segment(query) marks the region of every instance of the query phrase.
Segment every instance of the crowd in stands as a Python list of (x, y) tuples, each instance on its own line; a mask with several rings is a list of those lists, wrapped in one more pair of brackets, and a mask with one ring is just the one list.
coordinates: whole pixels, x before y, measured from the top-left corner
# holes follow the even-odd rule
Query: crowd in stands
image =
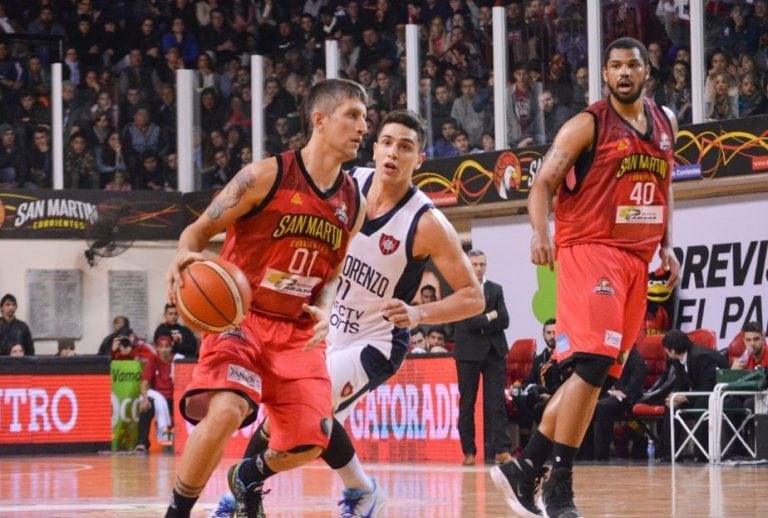
[[(3, 0), (0, 7), (0, 187), (47, 188), (52, 184), (50, 63), (63, 63), (64, 144), (65, 188), (173, 191), (177, 168), (175, 70), (193, 69), (199, 108), (194, 162), (200, 189), (217, 189), (253, 158), (250, 147), (251, 115), (250, 54), (265, 56), (264, 107), (267, 155), (301, 147), (306, 137), (302, 112), (309, 86), (325, 77), (324, 40), (339, 40), (340, 75), (362, 83), (369, 93), (368, 132), (356, 162), (371, 163), (372, 143), (383, 113), (405, 106), (405, 24), (420, 25), (421, 113), (430, 125), (428, 156), (435, 158), (492, 150), (496, 139), (504, 137), (509, 148), (548, 143), (565, 120), (587, 104), (586, 1), (575, 0), (279, 0)], [(768, 71), (768, 9), (766, 0), (705, 1), (707, 65), (705, 90), (705, 117), (715, 121), (767, 112), (765, 90)], [(645, 94), (672, 108), (682, 124), (691, 123), (691, 102), (688, 1), (603, 1), (605, 41), (632, 35), (647, 44), (653, 69)], [(509, 58), (507, 135), (493, 134), (492, 6), (505, 7)]]

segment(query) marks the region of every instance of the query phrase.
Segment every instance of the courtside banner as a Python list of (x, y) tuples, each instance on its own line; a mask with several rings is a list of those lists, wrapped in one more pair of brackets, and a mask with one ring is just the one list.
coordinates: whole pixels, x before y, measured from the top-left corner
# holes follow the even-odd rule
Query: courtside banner
[(80, 452), (105, 450), (109, 448), (111, 435), (110, 418), (110, 380), (107, 359), (100, 365), (90, 362), (78, 365), (78, 358), (47, 358), (41, 362), (34, 357), (24, 358), (1, 358), (0, 363), (0, 454), (58, 453)]
[(138, 442), (138, 423), (140, 411), (140, 393), (143, 364), (136, 360), (113, 360), (110, 365), (111, 369), (112, 439), (112, 451), (133, 450)]
[[(463, 458), (458, 433), (458, 387), (455, 363), (452, 357), (415, 357), (407, 359), (398, 374), (367, 397), (360, 401), (344, 424), (362, 460), (392, 462), (441, 461), (459, 464)], [(176, 362), (174, 384), (175, 452), (181, 454), (193, 426), (183, 420), (178, 408), (178, 402), (190, 381), (194, 363)], [(256, 423), (235, 432), (225, 448), (225, 455), (242, 456)], [(477, 453), (478, 463), (483, 460), (482, 391), (480, 387), (475, 413)]]

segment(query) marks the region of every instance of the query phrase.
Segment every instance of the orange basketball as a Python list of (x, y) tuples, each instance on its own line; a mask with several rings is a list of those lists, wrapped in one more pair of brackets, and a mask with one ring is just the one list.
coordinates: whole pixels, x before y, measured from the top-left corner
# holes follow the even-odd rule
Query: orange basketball
[(251, 298), (251, 287), (245, 275), (236, 265), (220, 258), (195, 262), (187, 266), (181, 273), (182, 285), (176, 289), (177, 309), (187, 324), (202, 332), (215, 333), (222, 332), (237, 326), (242, 321), (250, 306)]

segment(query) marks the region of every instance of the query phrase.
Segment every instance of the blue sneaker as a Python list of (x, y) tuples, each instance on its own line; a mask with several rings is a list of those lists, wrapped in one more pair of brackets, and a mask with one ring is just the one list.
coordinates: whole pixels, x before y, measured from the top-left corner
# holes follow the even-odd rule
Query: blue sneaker
[(234, 498), (231, 493), (227, 492), (226, 494), (221, 497), (216, 508), (212, 513), (209, 518), (229, 518), (233, 517), (236, 509), (236, 503)]
[(341, 518), (375, 518), (384, 507), (386, 500), (386, 494), (378, 485), (376, 480), (372, 478), (373, 488), (372, 492), (364, 492), (357, 489), (344, 489), (343, 494), (343, 499), (337, 503), (341, 508)]
[(237, 464), (233, 465), (229, 470), (227, 476), (228, 485), (235, 501), (235, 505), (234, 518), (265, 518), (264, 509), (262, 503), (262, 496), (266, 493), (263, 489), (263, 483), (252, 483), (247, 486), (243, 483), (239, 476), (239, 469), (242, 464), (251, 459), (247, 459)]

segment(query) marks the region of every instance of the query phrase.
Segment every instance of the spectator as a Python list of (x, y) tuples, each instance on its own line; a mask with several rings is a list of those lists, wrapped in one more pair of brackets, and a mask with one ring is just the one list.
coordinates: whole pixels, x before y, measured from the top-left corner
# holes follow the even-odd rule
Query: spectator
[(112, 95), (109, 91), (103, 90), (98, 93), (95, 103), (90, 106), (90, 117), (92, 120), (101, 115), (107, 115), (110, 125), (113, 129), (118, 127), (119, 121), (118, 107), (113, 101)]
[(435, 86), (434, 93), (434, 97), (431, 106), (431, 125), (433, 133), (433, 139), (439, 139), (442, 134), (443, 124), (447, 122), (456, 122), (451, 115), (454, 101), (449, 91), (448, 86), (441, 82)]
[(41, 58), (35, 55), (28, 57), (24, 80), (24, 88), (34, 93), (37, 97), (39, 101), (44, 101), (48, 103), (50, 99), (51, 87), (51, 83), (50, 72), (48, 68), (43, 66)]
[(362, 36), (364, 27), (366, 27), (368, 22), (365, 18), (361, 16), (360, 10), (359, 1), (355, 0), (350, 0), (347, 4), (345, 11), (345, 15), (341, 17), (339, 22), (342, 33), (350, 35), (353, 37), (356, 45), (360, 45), (362, 42)]
[(197, 41), (193, 35), (188, 33), (186, 29), (187, 25), (182, 16), (177, 16), (172, 19), (169, 31), (164, 34), (161, 40), (161, 47), (164, 55), (168, 56), (168, 51), (171, 47), (177, 49), (179, 55), (182, 59), (185, 66), (191, 67), (197, 60), (199, 53), (199, 49)]
[(569, 106), (573, 113), (576, 113), (587, 107), (588, 102), (589, 88), (588, 81), (589, 83), (588, 71), (587, 67), (579, 67), (576, 71), (574, 75), (575, 82), (573, 86), (573, 91), (571, 104)]
[(569, 106), (573, 101), (574, 87), (570, 80), (570, 75), (567, 69), (567, 64), (565, 58), (562, 54), (556, 53), (551, 56), (544, 82), (544, 88), (549, 90), (553, 96), (557, 98), (560, 105)]
[(210, 132), (209, 136), (204, 140), (202, 148), (202, 158), (200, 170), (203, 178), (203, 185), (206, 185), (205, 177), (213, 172), (217, 166), (215, 159), (216, 153), (220, 151), (228, 153), (223, 133), (219, 128)]
[(109, 181), (113, 179), (112, 175), (118, 170), (127, 172), (127, 166), (123, 152), (123, 144), (119, 133), (113, 130), (108, 136), (105, 144), (97, 152), (96, 158), (97, 166), (101, 180), (101, 185), (105, 186)]
[(206, 88), (201, 92), (200, 101), (201, 104), (200, 123), (202, 129), (205, 134), (209, 134), (215, 130), (220, 130), (226, 122), (227, 118), (226, 110), (223, 110), (220, 104), (218, 96), (215, 90), (211, 88)]
[(264, 99), (264, 108), (265, 126), (269, 132), (273, 133), (277, 119), (291, 115), (295, 113), (297, 109), (295, 101), (289, 93), (285, 91), (277, 78), (273, 77), (265, 80)]
[(476, 452), (475, 439), (474, 411), (480, 377), (483, 376), (483, 415), (485, 427), (491, 431), (493, 459), (498, 463), (509, 462), (512, 458), (509, 452), (511, 445), (510, 440), (505, 431), (506, 413), (504, 398), (506, 359), (508, 348), (504, 332), (510, 323), (501, 286), (485, 278), (487, 263), (485, 254), (479, 250), (471, 250), (468, 255), (476, 276), (483, 286), (486, 304), (483, 313), (455, 324), (455, 355), (459, 387), (459, 416), (458, 425), (464, 459), (462, 465), (474, 465)]
[(448, 50), (450, 42), (450, 36), (446, 31), (444, 19), (440, 15), (433, 17), (429, 24), (429, 31), (427, 53), (438, 58), (442, 57), (444, 53)]
[(69, 144), (64, 153), (64, 169), (67, 175), (65, 179), (65, 187), (71, 189), (101, 189), (101, 180), (94, 156), (87, 148), (87, 142), (84, 134), (80, 132), (76, 132), (71, 135), (69, 139)]
[(663, 86), (660, 81), (660, 74), (656, 69), (651, 68), (643, 90), (643, 95), (655, 103), (663, 106), (667, 105), (665, 93)]
[(56, 356), (63, 357), (72, 357), (76, 356), (75, 348), (75, 344), (74, 340), (70, 339), (61, 339), (58, 340)]
[(120, 95), (126, 95), (130, 87), (139, 90), (141, 100), (147, 101), (153, 98), (160, 85), (160, 80), (156, 71), (151, 68), (144, 63), (144, 58), (141, 49), (135, 47), (130, 50), (128, 57), (128, 65), (120, 72), (118, 80), (118, 91)]
[(226, 24), (223, 10), (217, 8), (210, 11), (210, 24), (200, 28), (200, 48), (202, 52), (209, 51), (214, 53), (216, 62), (223, 63), (236, 56), (241, 50), (236, 43), (235, 35), (231, 28)]
[(40, 125), (33, 132), (32, 146), (29, 155), (29, 164), (28, 175), (24, 183), (24, 187), (33, 187), (43, 189), (52, 188), (52, 154), (50, 132), (47, 127)]
[(50, 125), (51, 121), (51, 117), (49, 111), (41, 104), (36, 99), (35, 95), (30, 91), (23, 91), (18, 102), (12, 109), (9, 116), (11, 122), (18, 133), (18, 140), (22, 149), (29, 149), (32, 143), (32, 134), (35, 128), (41, 125)]
[(738, 113), (740, 117), (744, 117), (766, 113), (766, 99), (762, 91), (757, 78), (753, 73), (747, 73), (740, 79), (740, 87), (738, 101)]
[(462, 130), (466, 132), (469, 147), (478, 148), (481, 144), (482, 135), (484, 128), (485, 115), (484, 110), (478, 111), (475, 109), (474, 104), (476, 93), (476, 86), (474, 78), (468, 77), (461, 80), (461, 89), (462, 95), (453, 102), (451, 113), (451, 117), (458, 122)]
[(666, 89), (667, 105), (675, 114), (680, 125), (690, 124), (692, 119), (692, 96), (689, 84), (689, 66), (687, 62), (679, 60), (673, 64), (672, 71), (671, 80)]
[(32, 356), (35, 354), (34, 343), (29, 327), (26, 323), (15, 316), (18, 306), (16, 297), (10, 293), (6, 293), (0, 300), (0, 355), (10, 355), (11, 351), (14, 346), (21, 346), (22, 350), (22, 355)]
[(358, 65), (359, 69), (371, 69), (376, 68), (385, 72), (390, 70), (394, 64), (395, 54), (394, 50), (386, 40), (380, 39), (378, 34), (374, 29), (369, 27), (364, 30), (362, 34), (362, 43), (358, 60)]
[(112, 326), (112, 332), (107, 335), (102, 341), (98, 350), (97, 354), (103, 356), (112, 354), (114, 340), (122, 329), (130, 329), (130, 322), (127, 316), (121, 315), (113, 317)]
[(495, 144), (495, 138), (493, 134), (485, 132), (482, 137), (482, 152), (487, 153), (496, 151)]
[(447, 353), (448, 351), (445, 345), (446, 343), (446, 333), (443, 326), (431, 326), (426, 339), (427, 353)]
[(539, 105), (537, 96), (531, 87), (529, 77), (524, 63), (518, 63), (513, 68), (514, 84), (508, 93), (507, 112), (508, 129), (507, 134), (508, 146), (520, 148), (542, 143), (543, 139), (543, 134), (539, 125)]
[(553, 142), (555, 136), (564, 123), (573, 115), (569, 109), (561, 104), (551, 91), (545, 89), (539, 95), (539, 107), (543, 116), (544, 138), (545, 143)]
[(71, 48), (67, 50), (75, 49), (79, 58), (83, 68), (99, 67), (101, 52), (99, 42), (99, 37), (94, 29), (93, 20), (89, 15), (81, 15), (78, 21), (77, 30), (70, 34), (69, 41)]
[(288, 149), (288, 142), (291, 135), (289, 123), (287, 117), (280, 117), (275, 121), (274, 134), (267, 137), (266, 146), (267, 152), (271, 154), (278, 154)]
[(744, 53), (752, 53), (757, 50), (759, 34), (755, 30), (754, 25), (747, 23), (746, 6), (734, 5), (731, 9), (729, 17), (721, 33), (719, 43), (719, 48), (728, 49), (730, 53), (737, 55)]
[(71, 82), (76, 87), (80, 87), (83, 77), (83, 68), (79, 56), (78, 50), (74, 47), (70, 47), (65, 50), (65, 54), (62, 69), (62, 75), (64, 79)]
[(480, 152), (479, 148), (470, 148), (470, 145), (468, 137), (467, 132), (463, 130), (458, 130), (454, 135), (452, 143), (457, 152), (457, 156), (463, 156)]
[(137, 360), (145, 364), (152, 360), (156, 355), (155, 349), (143, 340), (137, 337), (131, 329), (123, 329), (119, 331), (117, 337), (113, 340), (112, 360)]
[(145, 16), (140, 20), (138, 34), (132, 38), (132, 41), (142, 53), (144, 57), (147, 66), (156, 68), (162, 58), (161, 54), (162, 50), (161, 43), (161, 38), (157, 31), (155, 20), (150, 16)]
[(132, 171), (138, 169), (139, 161), (143, 153), (150, 151), (155, 153), (160, 156), (167, 152), (167, 143), (166, 138), (161, 128), (156, 124), (150, 120), (149, 110), (145, 107), (141, 107), (135, 111), (133, 122), (127, 125), (122, 132), (122, 140), (125, 145), (124, 155), (129, 168)]
[(443, 123), (441, 127), (441, 138), (437, 139), (431, 149), (427, 149), (427, 156), (430, 158), (440, 158), (457, 156), (457, 151), (453, 144), (453, 138), (457, 131), (455, 123), (451, 120)]
[(553, 317), (544, 322), (542, 332), (545, 348), (534, 357), (532, 369), (526, 383), (526, 395), (525, 404), (520, 406), (520, 428), (532, 431), (533, 423), (540, 423), (543, 413), (544, 407), (563, 381), (559, 367), (553, 355), (555, 347), (555, 328), (556, 322)]
[(9, 51), (6, 43), (0, 41), (0, 93), (6, 105), (9, 101), (16, 100), (23, 85), (23, 79), (24, 71), (22, 66), (13, 56), (9, 55)]
[(133, 184), (136, 189), (140, 190), (163, 191), (171, 191), (163, 164), (156, 152), (152, 151), (145, 151), (141, 157), (141, 164), (133, 177)]
[(132, 187), (129, 181), (129, 177), (127, 171), (120, 169), (116, 169), (112, 174), (111, 180), (107, 183), (104, 189), (108, 191), (119, 192), (127, 192), (132, 190)]
[(15, 344), (11, 346), (7, 355), (10, 357), (22, 357), (26, 355), (23, 346), (20, 344)]
[(711, 101), (705, 102), (705, 107), (704, 112), (706, 120), (725, 120), (739, 117), (738, 104), (738, 97), (730, 94), (732, 78), (727, 72), (720, 72), (715, 75), (713, 83), (714, 95)]
[(214, 155), (214, 167), (202, 177), (202, 186), (204, 190), (222, 189), (234, 176), (238, 172), (230, 165), (229, 155), (226, 150), (217, 150)]
[(423, 332), (420, 328), (417, 327), (410, 330), (410, 339), (409, 344), (408, 353), (415, 354), (423, 354), (427, 352), (426, 347), (426, 341)]
[(28, 175), (28, 165), (25, 152), (21, 145), (17, 143), (16, 136), (13, 127), (9, 124), (0, 124), (0, 184), (8, 188), (14, 188), (19, 186)]
[(154, 340), (156, 343), (160, 336), (165, 335), (171, 337), (172, 341), (173, 354), (177, 354), (190, 358), (196, 358), (198, 353), (198, 342), (192, 330), (179, 322), (179, 315), (177, 307), (173, 304), (167, 303), (164, 309), (163, 320), (157, 327), (154, 332)]
[(30, 23), (27, 28), (27, 33), (31, 36), (39, 35), (50, 36), (58, 36), (64, 38), (68, 37), (64, 28), (64, 27), (54, 19), (54, 13), (52, 7), (49, 5), (44, 5), (40, 7), (37, 18)]
[(729, 56), (725, 52), (719, 51), (715, 51), (711, 56), (709, 60), (709, 68), (705, 79), (704, 92), (704, 99), (705, 103), (710, 103), (714, 101), (715, 93), (715, 88), (714, 84), (718, 74), (723, 73), (728, 73)]
[(133, 121), (137, 111), (141, 108), (146, 106), (142, 100), (140, 89), (137, 87), (129, 87), (125, 95), (123, 101), (118, 108), (119, 119), (118, 130), (119, 128), (122, 132), (128, 124)]
[(173, 360), (171, 335), (161, 334), (155, 340), (156, 355), (149, 357), (143, 369), (141, 384), (139, 425), (137, 451), (146, 452), (150, 446), (149, 432), (152, 419), (156, 419), (157, 434), (161, 441), (169, 441), (173, 426), (172, 416), (173, 402)]
[(125, 49), (127, 42), (126, 34), (122, 27), (118, 26), (117, 21), (112, 17), (102, 19), (99, 34), (99, 47), (101, 51), (101, 61), (100, 65), (110, 71), (124, 56), (126, 52)]

